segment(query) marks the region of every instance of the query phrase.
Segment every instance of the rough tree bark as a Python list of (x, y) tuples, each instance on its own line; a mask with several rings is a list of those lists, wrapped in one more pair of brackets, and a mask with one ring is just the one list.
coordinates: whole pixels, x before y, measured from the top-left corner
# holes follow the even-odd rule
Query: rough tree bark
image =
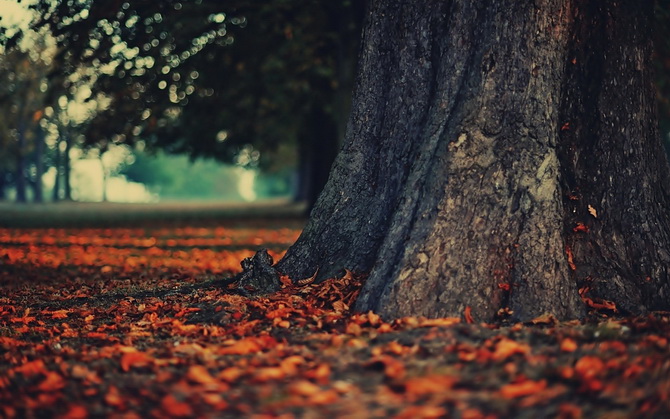
[(343, 268), (370, 274), (354, 308), (363, 311), (371, 309), (390, 318), (407, 315), (458, 316), (469, 306), (475, 320), (492, 320), (506, 307), (515, 319), (526, 320), (547, 312), (566, 319), (584, 315), (586, 298), (628, 313), (670, 308), (670, 276), (669, 171), (656, 126), (653, 85), (650, 70), (652, 1), (561, 0), (477, 2), (455, 0), (430, 2), (381, 0), (372, 2), (365, 27), (356, 89), (345, 142), (303, 234), (276, 267), (295, 279), (310, 276), (319, 268), (319, 278), (338, 276)]

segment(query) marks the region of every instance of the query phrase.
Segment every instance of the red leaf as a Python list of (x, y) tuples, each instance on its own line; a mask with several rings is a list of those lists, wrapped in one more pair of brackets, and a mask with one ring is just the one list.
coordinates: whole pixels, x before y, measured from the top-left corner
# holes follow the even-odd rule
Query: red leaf
[(466, 306), (464, 310), (464, 317), (466, 322), (470, 324), (474, 323), (474, 320), (471, 314), (471, 308), (470, 306)]
[(161, 406), (164, 411), (173, 417), (193, 417), (193, 411), (189, 404), (179, 401), (171, 394), (167, 394), (161, 401)]
[(45, 380), (41, 382), (38, 386), (38, 390), (46, 392), (55, 391), (62, 389), (65, 385), (65, 381), (61, 375), (55, 372), (49, 371), (51, 372), (47, 372)]

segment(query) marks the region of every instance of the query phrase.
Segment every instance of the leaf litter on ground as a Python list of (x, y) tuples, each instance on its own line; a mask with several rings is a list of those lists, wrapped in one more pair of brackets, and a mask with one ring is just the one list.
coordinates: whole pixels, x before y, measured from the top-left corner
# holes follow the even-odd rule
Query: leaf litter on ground
[(494, 418), (501, 417), (670, 417), (670, 313), (658, 312), (634, 318), (611, 317), (616, 313), (595, 307), (584, 321), (560, 322), (546, 315), (526, 324), (478, 324), (469, 317), (434, 319), (411, 317), (388, 321), (373, 313), (354, 313), (350, 310), (365, 278), (347, 271), (341, 278), (301, 285), (282, 277), (282, 291), (262, 297), (246, 297), (220, 282), (240, 271), (240, 261), (264, 245), (277, 260), (300, 233), (298, 229), (241, 229), (218, 227), (210, 228), (0, 230), (0, 416), (5, 417), (225, 417), (285, 418), (296, 417)]

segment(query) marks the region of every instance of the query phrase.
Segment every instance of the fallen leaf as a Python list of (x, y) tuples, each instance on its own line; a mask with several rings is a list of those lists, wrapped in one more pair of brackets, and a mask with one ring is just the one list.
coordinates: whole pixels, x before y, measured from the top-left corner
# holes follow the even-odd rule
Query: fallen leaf
[(176, 417), (193, 417), (193, 411), (190, 405), (184, 402), (178, 400), (171, 394), (167, 394), (161, 401), (161, 407), (169, 416)]
[(500, 395), (504, 398), (516, 398), (533, 394), (542, 390), (546, 388), (547, 384), (546, 380), (534, 381), (530, 380), (527, 380), (516, 383), (512, 383), (504, 385), (500, 390)]
[(204, 385), (213, 384), (217, 383), (216, 379), (210, 375), (208, 369), (201, 365), (192, 365), (187, 371), (186, 378), (193, 382)]
[(470, 306), (466, 306), (464, 310), (464, 317), (467, 323), (470, 324), (474, 323), (474, 320), (471, 314), (471, 308)]
[(46, 372), (46, 378), (38, 385), (37, 389), (41, 391), (47, 392), (56, 391), (62, 389), (66, 385), (65, 381), (61, 375), (52, 371)]
[(566, 352), (574, 352), (577, 348), (578, 347), (577, 342), (570, 338), (566, 338), (561, 341), (560, 347), (561, 351)]
[(433, 374), (421, 377), (410, 378), (404, 382), (405, 392), (407, 395), (414, 396), (423, 396), (433, 394), (438, 394), (449, 390), (458, 382), (458, 378), (450, 376)]
[(504, 338), (497, 342), (495, 349), (493, 353), (492, 358), (497, 361), (504, 360), (516, 354), (520, 354), (525, 355), (530, 353), (530, 347), (526, 344), (517, 342), (508, 338)]
[(589, 379), (594, 378), (601, 375), (605, 368), (605, 363), (599, 358), (594, 356), (586, 355), (579, 359), (576, 363), (574, 369), (579, 375), (585, 379)]
[(153, 358), (146, 353), (137, 351), (138, 352), (128, 352), (124, 353), (121, 359), (121, 368), (124, 372), (128, 372), (132, 367), (143, 367), (148, 365), (152, 363)]

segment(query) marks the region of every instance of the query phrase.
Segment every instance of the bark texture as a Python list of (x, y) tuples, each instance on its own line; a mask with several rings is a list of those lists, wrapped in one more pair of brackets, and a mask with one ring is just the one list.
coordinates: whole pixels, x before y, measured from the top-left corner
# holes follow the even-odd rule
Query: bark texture
[(365, 29), (357, 84), (345, 143), (303, 234), (277, 267), (295, 279), (310, 276), (319, 268), (319, 278), (336, 277), (343, 268), (370, 274), (355, 308), (375, 311), (391, 318), (407, 315), (444, 316), (461, 315), (468, 306), (476, 320), (493, 320), (501, 308), (510, 308), (515, 318), (524, 320), (549, 312), (561, 318), (579, 317), (586, 311), (580, 295), (611, 300), (627, 312), (669, 307), (668, 282), (667, 166), (656, 130), (649, 65), (650, 45), (645, 21), (651, 17), (652, 3), (549, 0), (531, 2), (503, 1), (490, 3), (462, 1), (400, 2), (381, 0), (371, 4)]

